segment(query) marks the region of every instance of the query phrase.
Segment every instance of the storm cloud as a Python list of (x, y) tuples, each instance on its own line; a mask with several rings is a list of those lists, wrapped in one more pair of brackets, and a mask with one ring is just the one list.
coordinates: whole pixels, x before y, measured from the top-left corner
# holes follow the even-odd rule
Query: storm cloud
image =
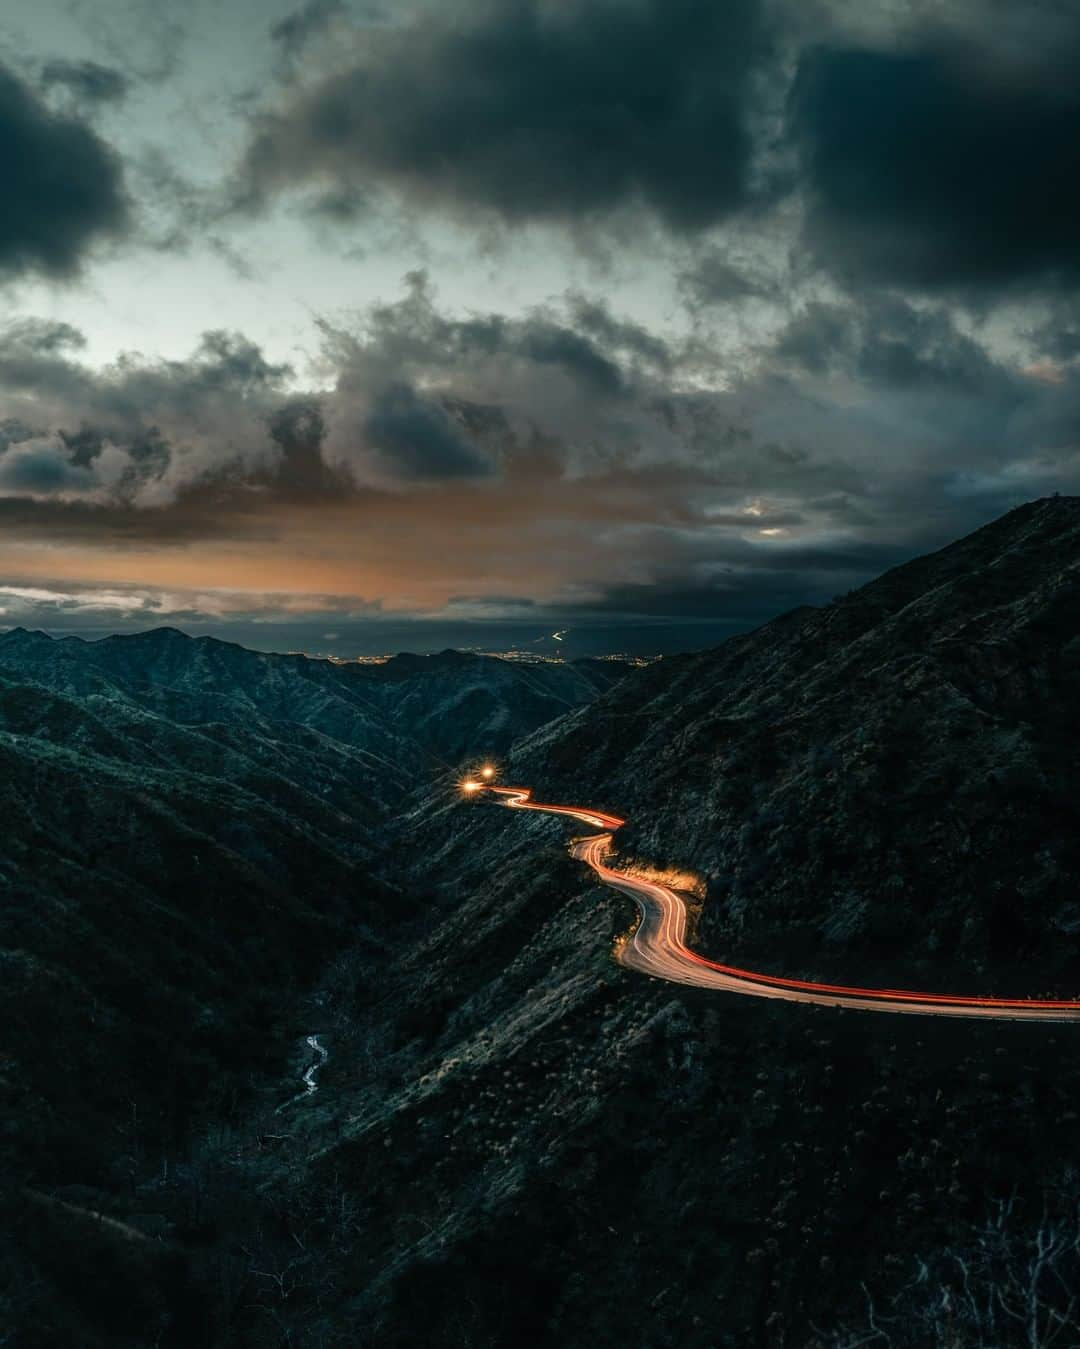
[[(524, 315), (446, 313), (426, 276), (414, 272), (399, 297), (324, 326), (317, 387), (240, 335), (210, 331), (189, 359), (165, 362), (130, 356), (101, 373), (83, 364), (77, 331), (44, 321), (14, 325), (0, 344), (0, 393), (13, 413), (0, 428), (0, 515), (10, 532), (129, 547), (141, 540), (237, 539), (262, 568), (275, 539), (306, 538), (317, 551), (319, 578), (332, 557), (344, 576), (367, 551), (416, 596), (480, 586), (488, 573), (562, 593), (565, 613), (618, 611), (634, 597), (642, 614), (700, 619), (710, 596), (731, 622), (786, 595), (800, 602), (855, 585), (884, 560), (895, 561), (1032, 494), (1080, 483), (1080, 377), (1070, 370), (1053, 380), (998, 359), (942, 305), (916, 304), (888, 295), (809, 303), (719, 382), (707, 354), (649, 332), (596, 298), (576, 293)], [(452, 551), (463, 530), (476, 546), (442, 578), (422, 558)]]
[[(820, 602), (1031, 497), (1080, 489), (1080, 261), (1077, 244), (1080, 18), (1058, 0), (954, 0), (908, 5), (879, 0), (452, 0), (276, 0), (269, 6), (197, 7), (177, 21), (104, 0), (76, 34), (42, 23), (19, 68), (0, 74), (0, 163), (6, 174), (0, 272), (13, 306), (0, 335), (0, 576), (19, 615), (56, 593), (55, 612), (101, 623), (135, 594), (130, 613), (239, 624), (247, 639), (278, 612), (345, 634), (352, 622), (456, 624), (699, 625), (717, 637), (791, 605)], [(130, 66), (128, 46), (158, 49), (167, 28), (169, 61)]]
[(0, 216), (0, 274), (15, 275), (36, 270), (60, 278), (76, 272), (94, 242), (124, 234), (131, 222), (120, 159), (87, 124), (75, 117), (53, 113), (13, 72), (0, 66), (0, 181), (3, 185), (4, 204)]
[(440, 309), (423, 273), (414, 273), (399, 301), (377, 304), (339, 325), (324, 324), (320, 369), (325, 387), (306, 389), (290, 365), (268, 361), (260, 347), (240, 334), (212, 329), (187, 359), (162, 361), (130, 353), (102, 371), (80, 359), (86, 339), (68, 323), (21, 319), (0, 330), (0, 396), (7, 415), (0, 425), (0, 498), (25, 497), (168, 515), (196, 494), (224, 509), (257, 510), (259, 501), (304, 501), (370, 489), (414, 489), (447, 481), (491, 478), (542, 443), (561, 465), (632, 448), (641, 435), (671, 436), (647, 405), (675, 357), (666, 343), (581, 295), (514, 320), (494, 312), (452, 318)]
[(9, 430), (7, 449), (0, 458), (0, 495), (18, 495), (17, 485), (28, 481), (25, 468), (12, 478), (9, 464), (24, 442), (50, 442), (50, 456), (67, 458), (73, 472), (43, 472), (35, 496), (71, 492), (81, 482), (84, 494), (103, 504), (125, 504), (137, 509), (169, 506), (184, 490), (207, 482), (259, 477), (276, 455), (264, 419), (281, 397), (288, 367), (268, 363), (254, 344), (236, 335), (215, 331), (206, 333), (197, 351), (187, 361), (160, 361), (129, 354), (104, 371), (93, 370), (77, 358), (83, 336), (66, 324), (22, 320), (0, 332), (0, 389), (10, 425), (26, 432), (18, 441)]
[(645, 204), (675, 230), (697, 230), (737, 210), (748, 199), (751, 146), (747, 110), (751, 74), (768, 45), (758, 0), (733, 0), (721, 6), (701, 0), (580, 0), (561, 6), (534, 0), (493, 0), (465, 7), (428, 7), (403, 25), (367, 35), (352, 64), (291, 94), (283, 107), (263, 113), (245, 159), (248, 201), (311, 181), (353, 185), (375, 180), (410, 199), (466, 211), (487, 210), (509, 222), (574, 219), (626, 205)]
[[(792, 94), (792, 127), (801, 151), (809, 208), (806, 238), (817, 259), (842, 278), (929, 289), (1007, 284), (1024, 280), (1076, 282), (1080, 273), (1080, 244), (1074, 227), (1080, 205), (1080, 95), (1075, 87), (1048, 83), (1036, 72), (1025, 80), (979, 64), (947, 44), (925, 49), (893, 51), (822, 49), (804, 54)], [(1073, 61), (1080, 59), (1080, 21), (1073, 36)]]

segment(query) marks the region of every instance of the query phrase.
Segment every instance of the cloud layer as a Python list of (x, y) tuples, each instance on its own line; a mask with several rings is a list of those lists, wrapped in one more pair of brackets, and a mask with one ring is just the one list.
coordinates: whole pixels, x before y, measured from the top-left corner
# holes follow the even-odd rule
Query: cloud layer
[[(16, 414), (0, 426), (0, 519), (10, 540), (51, 538), (69, 549), (73, 576), (111, 581), (132, 566), (175, 591), (296, 589), (312, 609), (381, 605), (386, 612), (478, 614), (528, 602), (575, 621), (612, 616), (744, 624), (786, 605), (819, 601), (1032, 495), (1080, 488), (1080, 370), (1005, 363), (956, 324), (947, 309), (884, 296), (809, 303), (719, 380), (708, 347), (662, 338), (580, 293), (520, 316), (445, 313), (423, 274), (412, 274), (400, 300), (374, 305), (340, 326), (324, 325), (319, 384), (307, 387), (242, 336), (211, 331), (188, 360), (165, 362), (128, 357), (101, 373), (79, 361), (78, 335), (61, 324), (17, 324), (0, 341), (0, 391)], [(21, 582), (40, 578), (22, 558)]]
[[(782, 0), (405, 0), (396, 6), (327, 0), (179, 19), (141, 34), (169, 57), (136, 72), (125, 63), (128, 10), (105, 0), (94, 22), (111, 40), (39, 52), (0, 74), (0, 281), (17, 300), (0, 333), (0, 606), (91, 623), (107, 612), (253, 624), (302, 613), (337, 632), (362, 622), (701, 624), (718, 634), (799, 602), (819, 602), (1032, 496), (1080, 488), (1080, 249), (1077, 243), (1080, 15), (1053, 0), (946, 0), (930, 5)], [(115, 342), (73, 316), (94, 289)], [(167, 120), (143, 140), (143, 110), (169, 96)], [(320, 268), (333, 277), (332, 303), (316, 303), (309, 287)], [(140, 339), (150, 319), (169, 337), (167, 357)]]

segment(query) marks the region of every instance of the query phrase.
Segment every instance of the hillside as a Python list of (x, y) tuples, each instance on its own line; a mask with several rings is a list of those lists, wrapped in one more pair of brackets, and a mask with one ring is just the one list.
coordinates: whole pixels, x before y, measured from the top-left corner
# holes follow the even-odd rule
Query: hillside
[(204, 1136), (240, 1127), (261, 1101), (272, 1111), (296, 1089), (282, 1078), (307, 1015), (299, 1000), (343, 949), (364, 972), (386, 961), (388, 947), (422, 920), (426, 900), (374, 877), (385, 829), (408, 792), (445, 774), (441, 753), (451, 735), (508, 744), (508, 735), (593, 694), (597, 685), (571, 667), (519, 674), (498, 659), (400, 658), (365, 678), (362, 668), (256, 653), (167, 629), (91, 643), (17, 630), (0, 635), (0, 965), (0, 1100), (6, 1124), (0, 1143), (4, 1194), (47, 1255), (33, 1277), (16, 1264), (11, 1283), (53, 1290), (63, 1320), (49, 1334), (74, 1336), (99, 1278), (48, 1256), (70, 1214), (119, 1206), (126, 1222), (133, 1189), (184, 1164)]
[[(92, 1201), (118, 1225), (158, 1214), (160, 1238), (149, 1254), (100, 1235), (99, 1297), (76, 1304), (47, 1261), (19, 1283), (20, 1314), (50, 1328), (55, 1343), (89, 1346), (173, 1345), (446, 1346), (841, 1349), (888, 1340), (897, 1349), (1031, 1343), (1022, 1281), (1050, 1231), (1055, 1244), (1036, 1315), (1063, 1343), (1080, 1343), (1069, 1291), (1078, 1278), (1075, 1027), (956, 1022), (771, 1004), (644, 979), (613, 964), (612, 940), (631, 923), (631, 906), (566, 856), (570, 826), (460, 797), (439, 779), (410, 800), (371, 862), (381, 880), (360, 919), (370, 935), (329, 960), (297, 1022), (328, 1047), (317, 1090), (281, 1110), (283, 1091), (247, 1099), (224, 1134), (209, 1132), (166, 1170), (142, 1171)], [(545, 798), (603, 806), (629, 817), (616, 856), (700, 871), (707, 887), (696, 940), (706, 949), (769, 969), (972, 992), (1080, 993), (1077, 832), (1080, 500), (1039, 501), (820, 610), (798, 610), (716, 649), (651, 665), (511, 747), (505, 773)], [(13, 1204), (12, 1220), (36, 1216), (40, 1230), (82, 1230), (56, 1203), (90, 1203), (36, 1180)], [(101, 1302), (121, 1301), (133, 1275), (148, 1292), (121, 1326), (108, 1323)], [(213, 822), (230, 820), (237, 790), (217, 782)], [(127, 730), (77, 727), (91, 754), (113, 753), (95, 738)], [(290, 871), (281, 884), (311, 903), (317, 886)], [(314, 813), (304, 831), (330, 841), (335, 831)], [(989, 1304), (997, 1317), (992, 1333), (970, 1319)], [(42, 721), (75, 735), (62, 706)], [(58, 1031), (73, 1045), (90, 1032), (82, 1025)]]
[(89, 642), (73, 637), (53, 640), (43, 633), (16, 628), (0, 636), (0, 666), (62, 694), (132, 706), (185, 725), (270, 728), (278, 740), (290, 741), (304, 727), (362, 752), (374, 769), (389, 773), (388, 787), (469, 753), (503, 753), (514, 740), (570, 709), (587, 704), (621, 677), (626, 668), (617, 662), (593, 661), (526, 663), (452, 651), (430, 656), (399, 655), (381, 664), (340, 663), (306, 657), (257, 652), (209, 637), (193, 639), (170, 627)]
[(535, 785), (543, 799), (585, 799), (629, 818), (619, 840), (622, 851), (703, 874), (708, 888), (700, 937), (708, 952), (763, 962), (778, 972), (863, 970), (899, 982), (939, 978), (992, 992), (1030, 993), (1027, 961), (1063, 989), (1080, 990), (1080, 898), (1070, 880), (1080, 868), (1080, 499), (1059, 497), (1025, 506), (941, 552), (908, 564), (821, 610), (798, 610), (718, 648), (646, 669), (579, 715), (553, 723), (514, 749), (510, 776)]
[[(293, 1222), (329, 1262), (306, 1268), (288, 1324), (304, 1343), (346, 1344), (378, 1325), (373, 1343), (698, 1346), (857, 1345), (884, 1323), (897, 1346), (968, 1344), (962, 1314), (931, 1332), (941, 1305), (960, 1305), (959, 1258), (978, 1282), (1020, 1275), (1045, 1217), (1066, 1245), (1056, 1268), (1068, 1282), (1079, 1275), (1069, 1223), (1078, 1194), (1070, 1158), (1078, 1086), (1072, 1028), (939, 1022), (770, 1005), (643, 980), (611, 963), (611, 941), (630, 921), (630, 907), (568, 860), (559, 822), (447, 798), (430, 800), (404, 823), (399, 847), (418, 885), (436, 883), (447, 916), (389, 967), (379, 1009), (359, 1012), (339, 982), (328, 992), (345, 1032), (297, 1147), (285, 1143), (264, 1163)], [(700, 942), (779, 971), (828, 971), (947, 989), (1078, 992), (1076, 935), (1067, 918), (1078, 889), (1074, 664), (1080, 501), (1041, 501), (826, 608), (787, 615), (716, 650), (660, 663), (630, 677), (588, 709), (550, 724), (510, 753), (507, 778), (532, 784), (540, 799), (586, 801), (630, 816), (618, 853), (702, 870), (708, 879)], [(993, 1344), (1027, 1343), (1010, 1309)], [(1049, 1291), (1044, 1316), (1068, 1311)]]
[(398, 655), (383, 664), (337, 667), (351, 688), (362, 688), (395, 729), (411, 735), (452, 765), (471, 755), (501, 755), (524, 735), (571, 710), (585, 706), (621, 679), (627, 667), (619, 662), (584, 658), (566, 662), (518, 662), (450, 650), (432, 656)]

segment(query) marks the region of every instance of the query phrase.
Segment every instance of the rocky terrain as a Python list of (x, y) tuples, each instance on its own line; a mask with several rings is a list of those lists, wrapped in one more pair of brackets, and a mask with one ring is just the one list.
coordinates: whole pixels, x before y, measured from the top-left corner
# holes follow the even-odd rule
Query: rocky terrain
[(364, 753), (373, 769), (396, 772), (404, 778), (467, 753), (497, 754), (550, 719), (589, 702), (623, 676), (627, 667), (618, 661), (520, 662), (449, 650), (429, 657), (404, 653), (382, 663), (364, 664), (258, 652), (209, 637), (193, 639), (170, 627), (91, 642), (72, 637), (57, 640), (18, 627), (0, 636), (0, 671), (9, 671), (64, 695), (80, 697), (114, 717), (131, 708), (218, 735), (255, 729), (285, 744), (305, 729)]
[[(353, 855), (323, 801), (295, 773), (287, 787), (315, 800), (297, 858), (293, 843), (272, 850), (276, 806), (250, 766), (213, 777), (200, 840), (245, 813), (268, 850), (265, 907), (275, 916), (254, 965), (233, 930), (209, 974), (169, 938), (170, 979), (217, 977), (286, 995), (297, 1033), (318, 1033), (329, 1054), (315, 1091), (292, 1102), (269, 1063), (246, 1060), (250, 1082), (223, 1101), (207, 1073), (204, 1124), (154, 1148), (106, 1101), (93, 1130), (97, 1157), (56, 1165), (26, 1149), (15, 1129), (7, 1218), (32, 1234), (0, 1271), (7, 1321), (27, 1326), (25, 1343), (136, 1346), (969, 1346), (1080, 1344), (1071, 1291), (1079, 1277), (1076, 1027), (920, 1020), (760, 1002), (663, 984), (624, 972), (610, 959), (631, 905), (598, 888), (565, 852), (572, 828), (463, 798), (441, 785), (401, 798)], [(532, 727), (509, 750), (510, 779), (534, 787), (539, 799), (588, 803), (627, 816), (619, 856), (697, 871), (706, 885), (696, 941), (711, 953), (785, 972), (977, 993), (1080, 994), (1080, 500), (1039, 501), (820, 610), (795, 611), (712, 651), (666, 660), (628, 676), (585, 708)], [(97, 686), (14, 684), (1, 749), (34, 764), (77, 754), (96, 766), (83, 805), (68, 772), (63, 792), (33, 768), (8, 805), (26, 894), (14, 907), (27, 925), (40, 831), (95, 812), (126, 754), (154, 750), (135, 712), (157, 715), (163, 693), (128, 674), (116, 720), (96, 717)], [(27, 970), (50, 1034), (31, 1043), (92, 1056), (106, 1045), (93, 995), (74, 997)], [(117, 885), (161, 873), (139, 813), (115, 868)], [(39, 1072), (35, 1110), (57, 1112), (46, 1069), (20, 1067), (8, 1077), (5, 1117), (19, 1121), (25, 1071)], [(62, 941), (85, 901), (56, 903), (32, 952), (69, 950)], [(165, 944), (165, 916), (128, 900), (140, 920), (123, 949)], [(130, 791), (159, 801), (148, 759), (129, 773)], [(269, 686), (244, 714), (254, 731), (276, 705)], [(181, 786), (167, 799), (169, 824), (192, 828)], [(285, 948), (322, 973), (272, 973)], [(81, 846), (55, 850), (57, 877), (84, 863)], [(248, 910), (217, 905), (217, 922), (251, 927)], [(195, 904), (190, 874), (165, 907)], [(131, 1099), (153, 1099), (160, 1080), (148, 1071)], [(293, 934), (318, 909), (308, 948)]]
[(450, 650), (435, 656), (398, 655), (381, 665), (335, 667), (352, 690), (362, 690), (395, 730), (419, 741), (445, 760), (455, 764), (468, 756), (503, 754), (519, 739), (564, 713), (585, 706), (621, 679), (627, 668), (622, 662), (584, 658), (565, 662), (508, 661)]
[[(1080, 869), (1080, 501), (1061, 497), (1026, 506), (935, 555), (905, 565), (821, 610), (800, 609), (718, 648), (655, 665), (581, 714), (551, 723), (517, 748), (509, 771), (551, 799), (588, 799), (629, 819), (619, 843), (625, 852), (700, 872), (709, 884), (700, 936), (707, 951), (765, 962), (779, 971), (834, 974), (855, 967), (895, 983), (933, 979), (1021, 996), (1053, 984), (1067, 996), (1080, 991), (1080, 894), (1070, 882)], [(1028, 960), (1045, 982), (1032, 990)]]
[[(350, 666), (261, 654), (167, 629), (91, 643), (16, 629), (0, 636), (0, 899), (0, 1099), (5, 1122), (0, 1152), (8, 1199), (32, 1206), (20, 1220), (40, 1236), (48, 1294), (56, 1227), (118, 1205), (130, 1218), (133, 1191), (149, 1175), (167, 1176), (201, 1137), (244, 1123), (259, 1100), (283, 1100), (299, 996), (344, 948), (358, 967), (373, 969), (424, 908), (424, 897), (376, 877), (388, 825), (417, 784), (445, 791), (447, 743), (456, 736), (498, 750), (512, 735), (589, 698), (622, 671), (606, 662), (528, 667), (472, 656), (399, 657), (381, 666)], [(92, 1296), (99, 1276), (93, 1263), (73, 1276), (72, 1342), (83, 1343), (79, 1296)], [(17, 1303), (36, 1285), (19, 1264), (9, 1272)], [(108, 1315), (128, 1315), (121, 1297)]]

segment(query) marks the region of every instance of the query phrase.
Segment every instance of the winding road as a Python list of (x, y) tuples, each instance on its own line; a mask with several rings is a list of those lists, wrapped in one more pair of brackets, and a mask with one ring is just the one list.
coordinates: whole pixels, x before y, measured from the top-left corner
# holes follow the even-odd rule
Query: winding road
[[(764, 998), (889, 1013), (1057, 1022), (1080, 1021), (1080, 1001), (980, 998), (892, 989), (852, 987), (772, 976), (718, 963), (691, 950), (686, 944), (687, 904), (678, 892), (666, 886), (618, 872), (604, 864), (615, 831), (625, 823), (621, 818), (588, 808), (533, 802), (530, 789), (495, 785), (489, 781), (467, 781), (463, 789), (469, 793), (490, 792), (501, 797), (507, 807), (567, 816), (603, 832), (575, 841), (571, 855), (588, 865), (603, 883), (632, 897), (641, 915), (636, 931), (616, 957), (623, 966), (664, 980)], [(484, 769), (481, 777), (492, 778), (493, 770)]]

